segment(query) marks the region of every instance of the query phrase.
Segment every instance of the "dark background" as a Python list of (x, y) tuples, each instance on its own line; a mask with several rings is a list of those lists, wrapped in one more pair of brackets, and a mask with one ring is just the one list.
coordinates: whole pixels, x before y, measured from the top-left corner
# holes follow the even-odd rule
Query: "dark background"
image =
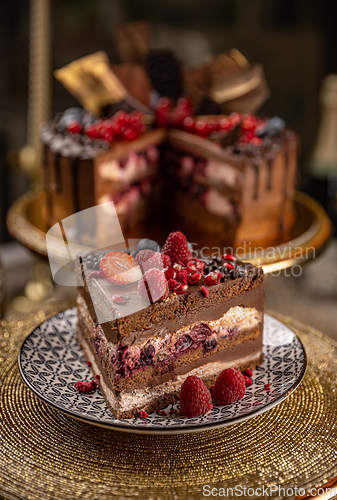
[[(112, 62), (119, 62), (114, 37), (114, 27), (125, 22), (148, 19), (152, 22), (157, 45), (175, 48), (186, 64), (195, 64), (202, 61), (209, 53), (219, 53), (236, 46), (251, 62), (262, 62), (271, 91), (271, 97), (260, 112), (266, 114), (276, 114), (282, 116), (289, 126), (300, 132), (302, 140), (300, 163), (301, 177), (300, 188), (322, 198), (322, 194), (309, 175), (310, 158), (319, 124), (319, 89), (323, 77), (330, 73), (337, 73), (337, 35), (334, 2), (323, 0), (173, 0), (56, 0), (52, 2), (52, 68), (58, 68), (77, 58), (99, 50), (106, 50)], [(28, 90), (29, 1), (25, 0), (13, 0), (1, 4), (0, 36), (1, 77), (0, 82), (0, 242), (10, 239), (5, 228), (5, 215), (9, 205), (29, 187), (29, 181), (20, 170), (16, 161), (16, 153), (26, 143), (27, 102)], [(67, 91), (53, 79), (52, 88), (52, 115), (76, 103)]]

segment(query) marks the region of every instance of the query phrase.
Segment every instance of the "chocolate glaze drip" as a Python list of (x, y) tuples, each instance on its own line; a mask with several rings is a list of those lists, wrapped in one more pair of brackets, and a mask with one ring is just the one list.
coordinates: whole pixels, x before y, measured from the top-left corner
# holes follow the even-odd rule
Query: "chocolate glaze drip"
[(60, 165), (61, 155), (58, 151), (54, 153), (54, 159), (55, 179), (55, 192), (59, 192), (62, 190), (61, 177), (61, 167)]
[(269, 158), (267, 160), (267, 187), (266, 185), (267, 190), (270, 190), (272, 187), (272, 175), (273, 159)]
[(70, 164), (72, 179), (73, 200), (74, 204), (74, 213), (78, 212), (80, 211), (79, 196), (78, 174), (79, 161), (79, 157), (78, 156), (74, 156), (69, 159), (70, 160)]

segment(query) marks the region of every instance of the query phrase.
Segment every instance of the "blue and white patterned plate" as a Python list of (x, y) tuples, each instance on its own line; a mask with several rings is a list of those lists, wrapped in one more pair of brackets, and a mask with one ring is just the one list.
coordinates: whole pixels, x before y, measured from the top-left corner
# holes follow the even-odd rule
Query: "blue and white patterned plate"
[[(233, 405), (214, 406), (212, 410), (203, 417), (187, 418), (179, 414), (179, 405), (170, 405), (165, 409), (167, 417), (153, 413), (146, 419), (135, 418), (117, 420), (108, 409), (103, 397), (98, 390), (91, 395), (82, 395), (75, 390), (74, 383), (83, 380), (91, 380), (92, 376), (84, 357), (76, 340), (77, 316), (76, 307), (64, 311), (46, 321), (33, 331), (24, 342), (20, 350), (18, 359), (20, 371), (24, 381), (37, 396), (57, 409), (73, 417), (92, 424), (121, 431), (148, 434), (174, 434), (201, 431), (233, 424), (253, 417), (269, 409), (284, 400), (300, 383), (304, 375), (306, 367), (306, 357), (304, 349), (299, 339), (288, 327), (269, 315), (265, 314), (264, 345), (263, 349), (264, 363), (253, 371), (253, 383), (247, 390), (243, 399)], [(270, 390), (264, 390), (264, 384), (271, 384)], [(169, 415), (172, 409), (178, 410), (177, 414)]]

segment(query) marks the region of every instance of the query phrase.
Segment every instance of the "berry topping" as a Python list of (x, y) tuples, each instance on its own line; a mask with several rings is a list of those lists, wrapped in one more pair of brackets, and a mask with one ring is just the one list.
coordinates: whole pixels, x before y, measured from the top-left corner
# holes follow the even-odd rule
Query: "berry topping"
[(192, 259), (192, 253), (190, 249), (185, 235), (182, 232), (178, 231), (176, 232), (171, 232), (168, 237), (163, 247), (162, 252), (170, 257), (172, 264), (182, 261), (184, 263), (186, 263)]
[(188, 274), (186, 269), (183, 269), (177, 273), (177, 278), (176, 276), (177, 281), (186, 285), (187, 285), (187, 274)]
[(80, 134), (82, 131), (82, 125), (79, 121), (75, 120), (72, 120), (67, 123), (67, 127), (66, 128), (68, 133), (73, 134)]
[(123, 137), (127, 140), (132, 141), (138, 138), (138, 134), (139, 135), (137, 131), (130, 129), (132, 128), (126, 128), (123, 133)]
[(209, 294), (209, 290), (204, 286), (202, 286), (201, 289), (201, 291), (206, 298), (207, 298)]
[(213, 271), (204, 277), (204, 279), (205, 285), (210, 286), (216, 285), (219, 284), (222, 276), (222, 273), (218, 271)]
[(162, 270), (162, 269), (170, 266), (170, 261), (169, 257), (163, 254), (154, 251), (150, 249), (145, 249), (147, 250), (142, 250), (137, 254), (136, 259), (140, 266), (143, 272), (146, 272), (148, 269), (155, 268)]
[(180, 294), (186, 293), (188, 290), (188, 285), (180, 282), (178, 282), (174, 287), (174, 292)]
[(164, 272), (166, 279), (169, 280), (173, 279), (174, 281), (176, 278), (177, 274), (176, 270), (172, 267), (168, 267)]
[(85, 133), (87, 136), (88, 137), (92, 139), (96, 139), (100, 138), (100, 134), (99, 127), (98, 128), (96, 124), (87, 124), (85, 128)]
[(125, 304), (127, 301), (125, 297), (118, 295), (113, 295), (111, 299), (112, 299), (112, 302), (120, 304)]
[(246, 388), (246, 384), (245, 379), (242, 373), (235, 369), (231, 368), (227, 368), (218, 376), (212, 390), (212, 395), (213, 399), (216, 404), (231, 404), (243, 398)]
[(140, 418), (144, 419), (148, 417), (149, 416), (147, 412), (143, 410), (141, 410), (139, 416)]
[(166, 299), (168, 295), (169, 291), (168, 285), (167, 281), (163, 272), (158, 269), (154, 268), (146, 271), (139, 281), (138, 286), (138, 290), (141, 297), (145, 302), (149, 302), (152, 304), (159, 301)]
[(168, 281), (168, 285), (170, 290), (174, 290), (175, 285), (178, 283), (177, 280), (173, 279), (169, 279)]
[(85, 381), (79, 381), (74, 384), (75, 389), (82, 394), (88, 394), (94, 392), (97, 386), (97, 383), (93, 380), (89, 383)]
[(252, 379), (248, 376), (244, 375), (245, 382), (246, 386), (247, 387), (251, 385), (252, 385)]
[(103, 257), (100, 263), (100, 270), (103, 276), (111, 283), (117, 285), (127, 285), (138, 281), (142, 276), (141, 270), (136, 260), (132, 256), (120, 251), (111, 251)]
[(187, 275), (187, 279), (188, 283), (192, 285), (195, 284), (200, 281), (202, 274), (198, 272), (192, 272)]
[(233, 255), (229, 253), (227, 253), (223, 255), (222, 259), (225, 261), (230, 261), (234, 262), (237, 261), (237, 258)]
[(184, 416), (189, 417), (194, 417), (202, 415), (206, 413), (211, 410), (213, 406), (212, 401), (211, 395), (207, 388), (203, 382), (199, 377), (193, 376), (188, 376), (182, 385), (180, 395), (180, 411)]
[(234, 269), (234, 265), (230, 262), (225, 262), (223, 265), (223, 269), (231, 270)]

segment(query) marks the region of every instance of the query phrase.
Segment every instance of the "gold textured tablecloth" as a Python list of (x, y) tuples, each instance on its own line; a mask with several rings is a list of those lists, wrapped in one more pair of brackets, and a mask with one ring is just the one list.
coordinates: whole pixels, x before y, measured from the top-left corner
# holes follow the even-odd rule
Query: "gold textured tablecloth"
[(296, 332), (304, 344), (308, 357), (308, 369), (302, 384), (287, 400), (267, 412), (248, 421), (220, 429), (192, 434), (173, 436), (153, 436), (135, 435), (98, 428), (75, 420), (62, 414), (41, 401), (25, 386), (18, 371), (17, 354), (22, 341), (32, 329), (47, 318), (71, 304), (63, 302), (48, 305), (41, 311), (21, 317), (14, 316), (0, 323), (0, 498), (13, 499), (73, 500), (77, 498), (95, 500), (118, 499), (175, 500), (207, 498), (202, 494), (204, 483), (219, 488), (278, 484), (285, 488), (320, 486), (337, 475), (337, 426), (336, 422), (337, 398), (337, 344), (321, 333), (290, 318), (274, 314)]

